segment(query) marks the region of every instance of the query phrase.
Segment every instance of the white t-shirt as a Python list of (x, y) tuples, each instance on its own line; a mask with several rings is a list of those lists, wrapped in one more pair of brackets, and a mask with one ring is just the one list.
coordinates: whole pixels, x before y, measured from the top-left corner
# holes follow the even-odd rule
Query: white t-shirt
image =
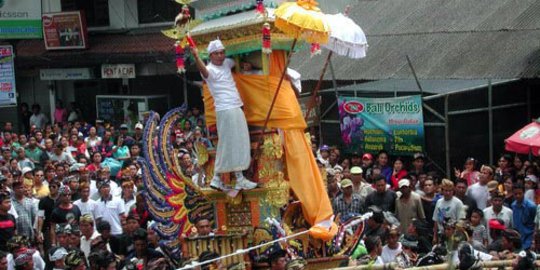
[(465, 211), (463, 211), (463, 203), (458, 198), (454, 197), (447, 201), (442, 197), (437, 201), (432, 219), (432, 220), (438, 224), (438, 229), (441, 234), (444, 230), (443, 223), (445, 218), (449, 218), (455, 221), (459, 221), (460, 219), (465, 218)]
[(98, 201), (97, 214), (96, 220), (100, 218), (104, 221), (108, 221), (111, 227), (111, 235), (119, 235), (123, 232), (121, 224), (120, 215), (125, 215), (124, 203), (122, 200), (116, 197), (112, 197), (112, 200), (105, 202), (101, 200)]
[(389, 245), (386, 245), (384, 246), (380, 257), (381, 257), (384, 263), (389, 263), (394, 262), (397, 255), (401, 252), (402, 252), (402, 247), (401, 243), (398, 242), (398, 246), (396, 249), (392, 249), (387, 246)]
[(468, 190), (467, 191), (467, 195), (469, 196), (476, 201), (478, 209), (485, 209), (487, 205), (487, 202), (489, 198), (489, 194), (487, 185), (482, 185), (481, 186), (479, 182), (470, 186)]
[(90, 238), (91, 239), (86, 239), (86, 236), (82, 235), (80, 241), (80, 248), (83, 253), (84, 253), (86, 258), (88, 258), (89, 255), (91, 250), (91, 244), (92, 240), (96, 239), (96, 238), (101, 235), (95, 229), (93, 233)]
[(92, 215), (92, 216), (95, 221), (96, 216), (97, 202), (89, 198), (87, 202), (82, 202), (82, 200), (80, 199), (75, 201), (73, 204), (78, 206), (81, 212), (81, 215), (89, 214)]
[(217, 66), (211, 63), (209, 63), (206, 67), (209, 73), (208, 78), (204, 78), (207, 84), (213, 98), (215, 107), (215, 111), (221, 111), (241, 107), (243, 104), (237, 89), (236, 84), (233, 78), (231, 70), (235, 64), (232, 59), (226, 58), (221, 66)]

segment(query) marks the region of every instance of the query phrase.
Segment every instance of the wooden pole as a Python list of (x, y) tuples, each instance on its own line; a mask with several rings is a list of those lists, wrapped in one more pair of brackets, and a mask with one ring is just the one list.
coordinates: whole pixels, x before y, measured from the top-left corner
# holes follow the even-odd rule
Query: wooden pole
[(316, 86), (313, 91), (312, 96), (308, 104), (308, 107), (304, 118), (307, 120), (313, 107), (315, 107), (317, 94), (322, 84), (323, 78), (325, 74), (329, 64), (331, 58), (333, 53), (334, 52), (330, 51), (329, 52), (322, 70), (318, 81)]
[(263, 131), (266, 130), (270, 117), (278, 95), (282, 84), (285, 77), (290, 60), (291, 57), (297, 41), (297, 38), (295, 38), (291, 46), (291, 49), (288, 56), (279, 82), (275, 93), (270, 107), (265, 120), (263, 127)]

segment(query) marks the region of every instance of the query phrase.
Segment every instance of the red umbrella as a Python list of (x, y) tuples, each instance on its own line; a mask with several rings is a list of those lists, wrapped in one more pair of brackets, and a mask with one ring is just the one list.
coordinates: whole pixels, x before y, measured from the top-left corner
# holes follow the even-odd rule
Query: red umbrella
[(536, 156), (540, 156), (540, 117), (539, 119), (529, 124), (521, 129), (505, 140), (505, 148), (507, 151), (519, 153), (524, 154), (532, 154)]

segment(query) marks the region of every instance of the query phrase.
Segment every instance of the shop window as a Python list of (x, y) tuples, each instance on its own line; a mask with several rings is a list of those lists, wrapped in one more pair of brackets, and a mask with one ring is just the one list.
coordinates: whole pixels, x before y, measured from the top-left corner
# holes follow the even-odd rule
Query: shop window
[(155, 1), (141, 0), (137, 0), (138, 16), (139, 22), (140, 24), (149, 23), (169, 22), (173, 22), (176, 16), (180, 11), (182, 6), (174, 1)]
[(62, 11), (72, 11), (81, 10), (85, 12), (87, 24), (90, 27), (98, 27), (109, 26), (109, 7), (108, 0), (61, 0)]

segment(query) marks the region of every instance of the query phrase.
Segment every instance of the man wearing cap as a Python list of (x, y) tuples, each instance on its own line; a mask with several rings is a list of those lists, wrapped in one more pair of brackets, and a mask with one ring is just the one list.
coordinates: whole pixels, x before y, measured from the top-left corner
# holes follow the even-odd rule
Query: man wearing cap
[[(133, 143), (136, 144), (142, 145), (143, 139), (143, 131), (144, 127), (142, 123), (138, 123), (136, 124), (135, 125), (135, 129), (134, 134), (132, 138), (133, 138)], [(128, 146), (130, 146), (129, 144)]]
[(488, 186), (487, 185), (493, 178), (493, 170), (491, 167), (483, 165), (481, 168), (479, 178), (479, 182), (476, 183), (470, 186), (467, 192), (467, 196), (469, 196), (476, 201), (478, 209), (484, 209), (486, 208), (489, 196)]
[(362, 213), (362, 201), (359, 195), (353, 192), (353, 182), (349, 179), (343, 179), (341, 182), (341, 186), (343, 193), (339, 195), (335, 198), (333, 202), (333, 206), (334, 214), (340, 214), (342, 218), (348, 218), (352, 216), (358, 215)]
[(403, 179), (398, 182), (398, 186), (401, 193), (400, 197), (396, 199), (395, 214), (400, 222), (402, 231), (406, 231), (413, 219), (425, 220), (425, 216), (421, 199), (421, 197), (417, 194), (411, 191), (410, 181), (407, 179)]
[(364, 173), (363, 174), (366, 178), (370, 176), (374, 161), (373, 158), (372, 154), (368, 153), (364, 153), (362, 156), (361, 164), (361, 168), (362, 168)]
[[(495, 219), (503, 221), (505, 226), (508, 228), (513, 228), (513, 210), (503, 205), (504, 201), (504, 194), (500, 192), (497, 192), (491, 196), (491, 206), (483, 209), (485, 222), (488, 223), (488, 221)], [(490, 226), (487, 226), (488, 234), (488, 242), (491, 243), (494, 239), (491, 238), (490, 230)]]
[(360, 198), (362, 203), (364, 203), (367, 196), (373, 192), (375, 191), (372, 187), (372, 186), (365, 182), (363, 178), (363, 171), (361, 167), (355, 166), (350, 169), (352, 184), (353, 182), (353, 192), (358, 195), (359, 195)]
[(233, 60), (225, 58), (225, 48), (220, 40), (214, 40), (209, 43), (207, 50), (209, 55), (210, 62), (206, 67), (199, 57), (197, 47), (190, 48), (196, 61), (196, 65), (207, 84), (214, 101), (216, 115), (218, 135), (219, 139), (216, 154), (216, 158), (214, 170), (214, 176), (211, 181), (210, 187), (222, 190), (226, 189), (220, 177), (222, 173), (234, 172), (236, 179), (236, 183), (235, 190), (256, 188), (257, 184), (246, 179), (243, 175), (242, 171), (248, 169), (250, 164), (250, 139), (245, 116), (241, 108), (243, 104), (232, 76), (231, 70), (235, 64)]

